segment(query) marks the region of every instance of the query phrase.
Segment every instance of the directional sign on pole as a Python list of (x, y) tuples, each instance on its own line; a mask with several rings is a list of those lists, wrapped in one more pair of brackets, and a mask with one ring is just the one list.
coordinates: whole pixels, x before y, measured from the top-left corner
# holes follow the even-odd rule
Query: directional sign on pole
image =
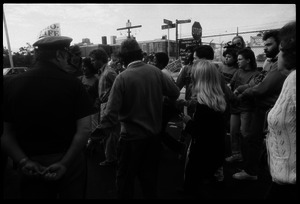
[(175, 28), (175, 24), (170, 24), (172, 25), (162, 25), (162, 29)]
[(177, 23), (179, 24), (186, 23), (190, 23), (192, 21), (189, 19), (187, 20), (178, 20)]
[(166, 24), (171, 25), (172, 23), (172, 21), (165, 19), (163, 19), (163, 22)]

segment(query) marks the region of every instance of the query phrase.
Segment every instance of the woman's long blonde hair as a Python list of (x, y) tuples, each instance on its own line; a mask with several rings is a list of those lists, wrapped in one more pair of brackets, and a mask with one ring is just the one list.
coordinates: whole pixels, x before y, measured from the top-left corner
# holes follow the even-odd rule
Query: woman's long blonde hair
[(201, 59), (194, 62), (192, 69), (193, 88), (193, 92), (197, 97), (197, 101), (201, 104), (207, 105), (209, 107), (215, 110), (215, 111), (219, 111), (224, 112), (226, 107), (226, 104), (224, 92), (222, 91), (221, 84), (221, 76), (215, 64), (214, 64), (210, 61)]

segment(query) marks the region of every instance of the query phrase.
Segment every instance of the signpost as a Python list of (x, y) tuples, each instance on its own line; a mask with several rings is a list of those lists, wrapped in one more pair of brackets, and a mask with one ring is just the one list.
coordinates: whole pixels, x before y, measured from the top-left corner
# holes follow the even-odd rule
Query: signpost
[(192, 21), (190, 19), (184, 20), (177, 20), (176, 18), (176, 59), (178, 59), (179, 53), (178, 37), (178, 24), (189, 23)]
[(172, 23), (172, 21), (165, 19), (163, 19), (163, 22), (166, 24), (171, 25)]
[(190, 23), (192, 21), (189, 19), (185, 20), (178, 20), (177, 23), (179, 24), (186, 23)]
[(166, 19), (163, 19), (163, 22), (167, 25), (162, 25), (162, 27), (160, 28), (164, 29), (168, 29), (168, 56), (170, 56), (170, 51), (169, 36), (169, 29), (171, 28), (175, 28), (176, 25), (171, 21)]
[(164, 29), (175, 28), (175, 24), (172, 24), (168, 25), (162, 25), (161, 28)]
[(169, 30), (170, 28), (174, 28), (175, 26), (176, 30), (176, 59), (178, 59), (178, 53), (179, 49), (178, 42), (178, 24), (189, 23), (192, 21), (190, 19), (184, 20), (177, 20), (176, 18), (176, 23), (172, 23), (172, 21), (165, 19), (163, 19), (163, 22), (167, 25), (162, 25), (162, 29), (168, 29), (168, 56), (169, 54)]

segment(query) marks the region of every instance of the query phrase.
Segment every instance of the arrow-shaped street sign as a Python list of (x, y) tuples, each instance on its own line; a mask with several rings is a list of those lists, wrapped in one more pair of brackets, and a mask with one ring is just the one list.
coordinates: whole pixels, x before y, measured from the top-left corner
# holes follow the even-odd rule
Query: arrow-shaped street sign
[(189, 19), (187, 20), (178, 20), (177, 23), (179, 24), (186, 23), (190, 23), (192, 21)]
[(162, 29), (175, 28), (175, 24), (174, 23), (170, 25), (162, 25)]
[(163, 22), (166, 24), (171, 25), (172, 23), (172, 21), (165, 19), (163, 19)]

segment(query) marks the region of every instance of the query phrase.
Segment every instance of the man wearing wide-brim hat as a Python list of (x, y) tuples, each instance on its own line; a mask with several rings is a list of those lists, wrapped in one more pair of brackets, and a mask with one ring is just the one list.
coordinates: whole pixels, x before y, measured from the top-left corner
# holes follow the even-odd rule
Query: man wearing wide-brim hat
[(84, 87), (78, 79), (67, 72), (65, 68), (68, 60), (68, 48), (73, 38), (63, 36), (53, 36), (40, 39), (32, 45), (36, 47), (36, 62), (33, 68), (25, 73), (16, 76), (9, 81), (4, 90), (4, 111), (3, 118), (4, 130), (1, 139), (1, 147), (10, 158), (16, 163), (19, 170), (21, 182), (20, 189), (20, 194), (21, 198), (58, 198), (67, 199), (84, 198), (85, 193), (86, 175), (86, 165), (83, 151), (90, 133), (90, 116), (93, 111), (93, 106)]
[[(49, 57), (53, 59), (52, 56), (55, 52), (52, 51), (65, 51), (67, 54), (68, 61), (67, 62), (63, 67), (64, 70), (69, 73), (74, 75), (75, 76), (78, 71), (78, 67), (73, 66), (71, 65), (71, 61), (73, 57), (76, 53), (74, 53), (74, 46), (70, 46), (70, 44), (72, 40), (72, 38), (64, 36), (50, 36), (48, 37), (44, 37), (35, 42), (33, 45), (36, 48), (35, 51), (36, 58), (39, 58), (41, 55), (43, 59), (49, 59)], [(50, 56), (49, 55), (50, 52)]]

